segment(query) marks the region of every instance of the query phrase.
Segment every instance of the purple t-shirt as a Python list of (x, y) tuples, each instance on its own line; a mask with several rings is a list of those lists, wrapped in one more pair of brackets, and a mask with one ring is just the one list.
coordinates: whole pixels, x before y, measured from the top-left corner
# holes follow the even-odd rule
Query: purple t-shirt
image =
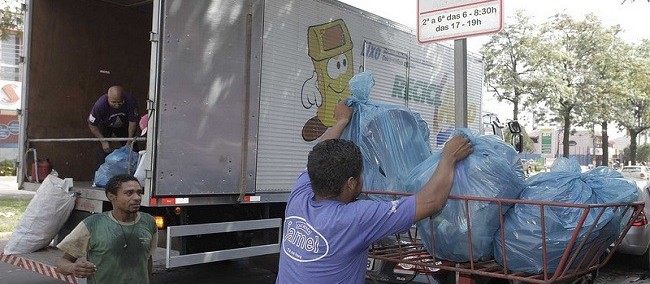
[(280, 255), (279, 270), (276, 283), (363, 283), (365, 276), (369, 246), (374, 242), (392, 234), (406, 231), (413, 225), (415, 216), (415, 195), (390, 202), (383, 202), (368, 200), (359, 200), (347, 204), (332, 200), (313, 201), (313, 193), (308, 173), (304, 170), (300, 175), (289, 198), (286, 209)]
[(139, 119), (137, 108), (137, 101), (131, 94), (124, 94), (124, 103), (117, 109), (111, 107), (108, 102), (108, 98), (107, 94), (103, 94), (96, 102), (92, 109), (88, 118), (88, 124), (95, 126), (101, 126), (115, 128), (119, 128), (128, 126), (128, 122), (137, 122)]

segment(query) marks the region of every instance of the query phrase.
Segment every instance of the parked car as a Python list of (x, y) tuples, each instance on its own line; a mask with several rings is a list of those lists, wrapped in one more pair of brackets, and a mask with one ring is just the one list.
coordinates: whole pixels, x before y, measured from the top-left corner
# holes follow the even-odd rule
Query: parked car
[(638, 165), (636, 166), (624, 166), (620, 171), (623, 176), (627, 178), (634, 179), (641, 179), (648, 180), (650, 177), (650, 172), (646, 166)]
[(641, 215), (635, 219), (631, 227), (617, 249), (617, 253), (632, 255), (641, 257), (641, 261), (639, 262), (644, 269), (650, 269), (650, 225), (647, 220), (650, 220), (650, 186), (646, 185), (645, 187), (639, 189), (639, 200), (645, 202), (645, 206)]

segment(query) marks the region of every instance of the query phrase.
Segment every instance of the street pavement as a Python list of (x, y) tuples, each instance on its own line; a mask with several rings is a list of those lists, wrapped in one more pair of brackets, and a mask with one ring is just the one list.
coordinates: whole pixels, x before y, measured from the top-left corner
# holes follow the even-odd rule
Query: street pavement
[(17, 177), (13, 176), (0, 176), (0, 199), (11, 198), (21, 198), (30, 199), (34, 196), (35, 192), (24, 190), (18, 190)]

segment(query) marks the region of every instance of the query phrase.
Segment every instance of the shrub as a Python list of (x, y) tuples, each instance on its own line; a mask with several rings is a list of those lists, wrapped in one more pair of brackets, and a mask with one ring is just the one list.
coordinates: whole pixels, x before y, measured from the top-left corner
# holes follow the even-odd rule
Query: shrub
[(15, 176), (16, 174), (15, 160), (5, 160), (0, 162), (0, 176)]

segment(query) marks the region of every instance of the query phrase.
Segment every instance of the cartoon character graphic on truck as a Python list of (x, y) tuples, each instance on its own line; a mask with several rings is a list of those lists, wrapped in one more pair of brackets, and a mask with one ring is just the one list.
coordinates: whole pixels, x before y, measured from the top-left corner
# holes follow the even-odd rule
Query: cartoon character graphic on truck
[(350, 34), (346, 25), (342, 18), (326, 23), (308, 27), (308, 54), (312, 60), (314, 71), (311, 78), (307, 79), (302, 86), (301, 95), (302, 103), (306, 110), (314, 106), (318, 108), (317, 114), (306, 122), (302, 130), (302, 136), (305, 141), (313, 141), (320, 137), (328, 128), (334, 125), (335, 121), (333, 115), (334, 108), (339, 100), (347, 98), (351, 95), (348, 83), (354, 74), (352, 51), (353, 45)]

